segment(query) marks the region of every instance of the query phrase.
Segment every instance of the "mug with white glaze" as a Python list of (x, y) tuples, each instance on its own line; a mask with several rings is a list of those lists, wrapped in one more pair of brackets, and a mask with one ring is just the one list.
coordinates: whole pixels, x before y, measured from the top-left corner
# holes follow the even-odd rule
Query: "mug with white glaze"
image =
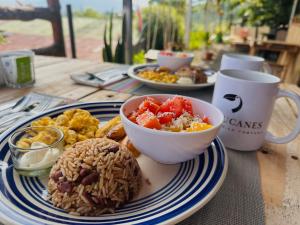
[(214, 92), (212, 104), (219, 108), (223, 113), (225, 118), (219, 133), (219, 136), (227, 147), (238, 150), (246, 151), (257, 150), (263, 145), (264, 141), (267, 141), (279, 144), (287, 143), (295, 139), (300, 132), (300, 117), (297, 119), (295, 128), (285, 137), (275, 137), (269, 132), (267, 130), (274, 106), (275, 100), (281, 97), (287, 97), (293, 100), (296, 104), (299, 112), (300, 112), (300, 96), (292, 92), (280, 89), (279, 88), (280, 79), (278, 77), (265, 73), (247, 70), (219, 70)]
[(247, 55), (239, 54), (224, 54), (221, 61), (220, 70), (229, 69), (251, 70), (255, 71), (259, 71), (268, 73), (272, 73), (270, 66), (266, 63), (264, 58), (256, 56)]

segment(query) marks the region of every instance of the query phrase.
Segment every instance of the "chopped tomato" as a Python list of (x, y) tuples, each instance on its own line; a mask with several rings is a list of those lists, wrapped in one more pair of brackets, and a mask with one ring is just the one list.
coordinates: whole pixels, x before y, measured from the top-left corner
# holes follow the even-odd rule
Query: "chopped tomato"
[(165, 113), (163, 112), (169, 112), (170, 110), (170, 101), (168, 98), (168, 100), (162, 103), (160, 107), (159, 112)]
[(152, 97), (146, 97), (146, 100), (150, 101), (160, 106), (162, 104), (159, 100)]
[(193, 112), (191, 103), (190, 101), (183, 98), (184, 97), (177, 96), (164, 102), (162, 104), (160, 107), (159, 112), (163, 112), (161, 113), (167, 112), (171, 112), (174, 114), (174, 118), (178, 118), (181, 114), (182, 115), (184, 109), (192, 115)]
[(153, 129), (161, 129), (161, 125), (158, 119), (153, 113), (149, 111), (145, 111), (145, 112), (141, 114), (136, 118), (137, 124), (141, 125), (141, 126)]
[(177, 57), (184, 58), (188, 57), (189, 56), (185, 53), (181, 53), (177, 55), (179, 56)]
[(156, 114), (158, 111), (160, 107), (159, 105), (147, 99), (146, 99), (139, 105), (138, 114), (141, 114), (148, 110), (153, 113)]
[(129, 113), (128, 119), (135, 123), (137, 123), (136, 120), (137, 114), (135, 111), (133, 112), (130, 114)]
[(181, 114), (182, 116), (184, 104), (184, 99), (181, 97), (177, 96), (173, 98), (170, 102), (170, 109), (169, 111), (174, 113), (175, 114), (175, 118), (178, 118)]
[(160, 123), (162, 124), (166, 124), (172, 122), (173, 117), (174, 119), (174, 114), (169, 112), (163, 112), (165, 113), (160, 113), (157, 115), (157, 119), (158, 118)]
[(210, 124), (209, 119), (207, 116), (204, 116), (202, 119), (203, 122), (209, 124)]
[(184, 99), (184, 110), (189, 113), (189, 114), (193, 116), (193, 112), (192, 103), (190, 100), (186, 99)]
[[(139, 125), (147, 128), (160, 130), (161, 129), (170, 130), (175, 132), (184, 131), (192, 132), (196, 131), (200, 131), (212, 127), (209, 120), (208, 116), (203, 116), (202, 118), (198, 115), (194, 115), (192, 104), (192, 101), (183, 97), (179, 96), (175, 96), (162, 102), (158, 100), (153, 97), (146, 97), (140, 105), (136, 111), (134, 111), (128, 115), (128, 119), (135, 123)], [(184, 124), (185, 118), (190, 119), (192, 115), (194, 121), (198, 120), (198, 122), (193, 122), (193, 125), (189, 124), (188, 123), (184, 129), (179, 128), (173, 129), (172, 126), (176, 123), (175, 119), (183, 115), (183, 119), (181, 120)]]
[(172, 56), (175, 54), (171, 52), (162, 51), (161, 50), (160, 55), (168, 56)]

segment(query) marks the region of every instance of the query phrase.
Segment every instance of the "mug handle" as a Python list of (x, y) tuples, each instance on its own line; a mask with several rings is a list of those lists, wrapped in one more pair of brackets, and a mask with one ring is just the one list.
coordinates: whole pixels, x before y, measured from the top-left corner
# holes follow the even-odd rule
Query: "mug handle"
[[(300, 115), (298, 115), (295, 128), (287, 135), (283, 137), (276, 137), (272, 134), (269, 132), (267, 132), (265, 138), (267, 141), (279, 144), (282, 144), (287, 143), (295, 139), (300, 132)], [(300, 111), (300, 96), (292, 92), (280, 89), (276, 97), (277, 98), (284, 97), (288, 97), (292, 99), (296, 104), (299, 113)]]

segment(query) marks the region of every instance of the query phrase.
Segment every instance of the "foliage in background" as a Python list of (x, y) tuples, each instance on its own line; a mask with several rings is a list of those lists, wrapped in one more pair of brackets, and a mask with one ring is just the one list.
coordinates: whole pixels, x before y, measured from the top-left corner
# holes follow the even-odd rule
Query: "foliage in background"
[(0, 44), (2, 44), (6, 42), (6, 40), (3, 34), (0, 33)]
[(276, 29), (282, 26), (286, 26), (289, 22), (289, 20), (293, 3), (294, 0), (221, 0), (227, 4), (228, 4), (229, 10), (232, 9), (232, 13), (238, 17), (242, 17), (242, 23), (245, 23), (256, 26), (261, 26), (266, 25), (274, 29)]
[[(114, 52), (114, 56), (113, 53), (112, 48), (113, 48), (112, 44), (112, 40), (113, 20), (113, 13), (110, 14), (109, 23), (109, 27), (107, 28), (107, 24), (105, 25), (104, 32), (104, 38), (103, 36), (104, 44), (104, 48), (102, 49), (102, 53), (103, 61), (107, 62), (124, 63), (125, 63), (125, 49), (124, 42), (121, 37), (118, 39), (116, 47)], [(125, 35), (125, 27), (123, 23), (122, 28), (122, 36)], [(108, 36), (109, 41), (107, 41), (107, 34)], [(108, 31), (108, 35), (106, 30), (109, 29)]]
[(171, 7), (176, 8), (178, 13), (183, 15), (185, 14), (186, 4), (186, 0), (149, 0), (149, 4), (157, 4)]
[(157, 4), (144, 8), (142, 12), (143, 20), (143, 30), (140, 37), (140, 40), (145, 42), (145, 50), (151, 49), (163, 49), (168, 48), (169, 45), (180, 47), (183, 41), (184, 27), (184, 16), (177, 11), (173, 6), (165, 5), (155, 5)]
[(76, 11), (73, 13), (75, 16), (82, 17), (92, 18), (101, 19), (105, 17), (103, 14), (91, 8), (86, 8), (85, 10), (81, 11)]
[(195, 50), (201, 48), (205, 46), (205, 35), (206, 33), (203, 26), (199, 26), (197, 30), (191, 31), (190, 36), (189, 49), (191, 50)]
[[(223, 43), (223, 38), (224, 34), (229, 33), (230, 29), (228, 18), (229, 13), (227, 9), (229, 7), (221, 0), (207, 0), (193, 6), (192, 13), (193, 11), (192, 18), (192, 25), (195, 27), (203, 27), (203, 30), (209, 34), (210, 38), (214, 40), (217, 43)], [(204, 40), (203, 39), (205, 47), (211, 44)]]
[(145, 56), (144, 58), (145, 52), (146, 51), (142, 50), (141, 51), (135, 54), (134, 53), (133, 59), (133, 63), (136, 64), (142, 64), (146, 63)]

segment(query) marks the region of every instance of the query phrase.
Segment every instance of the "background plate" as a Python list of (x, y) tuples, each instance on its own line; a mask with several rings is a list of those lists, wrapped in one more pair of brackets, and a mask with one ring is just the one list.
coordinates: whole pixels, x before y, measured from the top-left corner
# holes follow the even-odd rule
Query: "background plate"
[(142, 78), (137, 75), (137, 70), (142, 69), (146, 67), (158, 67), (158, 65), (156, 64), (144, 64), (140, 65), (137, 65), (133, 66), (128, 69), (128, 75), (132, 78), (141, 82), (151, 87), (162, 90), (195, 90), (200, 89), (214, 85), (216, 80), (216, 72), (214, 75), (208, 76), (207, 81), (207, 83), (195, 84), (186, 84), (188, 85), (180, 84), (176, 84), (160, 83), (156, 82), (146, 79)]
[(141, 192), (137, 198), (118, 210), (114, 214), (97, 217), (83, 217), (73, 216), (53, 206), (47, 197), (47, 189), (46, 191), (47, 178), (33, 178), (21, 176), (13, 170), (7, 139), (15, 130), (30, 124), (30, 122), (43, 116), (56, 116), (66, 110), (72, 108), (81, 108), (89, 111), (101, 121), (105, 121), (118, 114), (122, 102), (108, 102), (104, 103), (83, 103), (65, 106), (50, 110), (17, 125), (4, 133), (0, 137), (0, 158), (2, 166), (0, 180), (0, 214), (1, 222), (12, 224), (97, 224), (171, 224), (178, 222), (189, 216), (197, 210), (204, 206), (216, 193), (223, 182), (226, 175), (228, 160), (225, 148), (217, 137), (205, 152), (194, 159), (180, 164), (172, 165), (164, 165), (156, 162), (143, 155), (138, 158), (139, 163), (145, 178)]

